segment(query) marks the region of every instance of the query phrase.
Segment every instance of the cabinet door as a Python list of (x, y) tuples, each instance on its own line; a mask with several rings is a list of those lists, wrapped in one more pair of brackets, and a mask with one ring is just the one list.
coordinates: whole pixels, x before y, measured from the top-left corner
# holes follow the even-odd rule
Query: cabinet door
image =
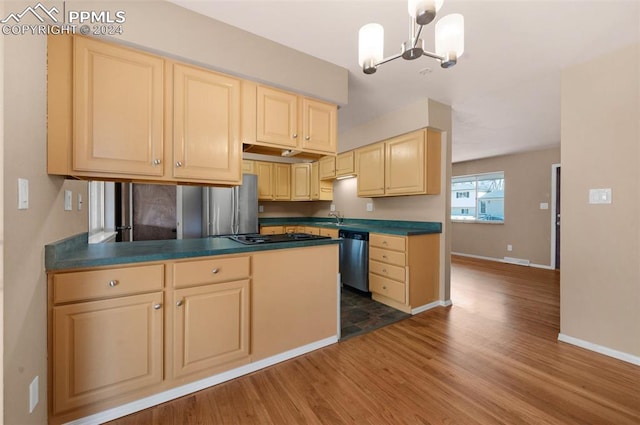
[(163, 176), (163, 104), (164, 62), (160, 58), (87, 38), (75, 37), (74, 41), (73, 116), (73, 169), (77, 171), (139, 176)]
[(274, 187), (273, 185), (274, 190), (273, 199), (278, 200), (291, 200), (291, 168), (289, 164), (282, 164), (274, 163), (273, 165)]
[(291, 194), (291, 200), (311, 200), (311, 183), (310, 179), (311, 175), (311, 164), (307, 163), (301, 164), (292, 164), (291, 167), (292, 187)]
[(333, 179), (336, 177), (336, 157), (332, 156), (324, 156), (319, 161), (319, 176), (320, 180), (324, 180)]
[(177, 290), (174, 292), (175, 310), (173, 325), (174, 335), (173, 358), (173, 369), (174, 377), (180, 377), (194, 373), (209, 370), (213, 373), (223, 368), (226, 363), (248, 357), (249, 353), (249, 280), (238, 281)]
[(315, 151), (323, 153), (335, 154), (336, 150), (337, 112), (337, 106), (307, 98), (303, 98), (302, 103), (303, 112), (302, 125), (303, 138), (302, 143), (302, 149), (310, 151)]
[(239, 136), (240, 130), (240, 80), (201, 69), (174, 64), (174, 104), (173, 139), (174, 153), (173, 176), (178, 179), (229, 183), (241, 183), (241, 149)]
[(284, 228), (283, 226), (261, 226), (260, 229), (260, 234), (280, 234), (285, 233)]
[(254, 170), (257, 175), (258, 185), (258, 200), (272, 200), (274, 191), (273, 188), (273, 176), (272, 178), (273, 170), (272, 163), (257, 161), (254, 164)]
[(298, 144), (298, 103), (296, 95), (282, 91), (262, 86), (258, 86), (257, 91), (257, 132), (256, 136), (258, 142), (280, 146), (287, 148), (296, 148)]
[(243, 160), (242, 163), (242, 173), (245, 174), (256, 174), (254, 168), (254, 161), (250, 160)]
[[(385, 147), (384, 143), (377, 143), (375, 144), (363, 147), (356, 150), (357, 175), (358, 175), (357, 184), (357, 196), (361, 197), (384, 196), (385, 170)], [(414, 170), (407, 170), (411, 172)]]
[(337, 155), (336, 160), (336, 176), (340, 176), (353, 175), (355, 172), (355, 168), (354, 151), (350, 151)]
[(388, 195), (400, 195), (421, 194), (426, 193), (425, 160), (425, 130), (419, 131), (396, 137), (387, 141), (385, 152), (385, 181), (386, 185), (385, 192)]
[(320, 190), (319, 167), (319, 163), (320, 162), (316, 161), (311, 164), (310, 186), (311, 196), (311, 200), (320, 200)]
[(162, 382), (163, 378), (163, 327), (162, 292), (106, 300), (73, 304), (54, 307), (52, 317), (53, 413), (57, 414), (72, 409), (98, 402)]

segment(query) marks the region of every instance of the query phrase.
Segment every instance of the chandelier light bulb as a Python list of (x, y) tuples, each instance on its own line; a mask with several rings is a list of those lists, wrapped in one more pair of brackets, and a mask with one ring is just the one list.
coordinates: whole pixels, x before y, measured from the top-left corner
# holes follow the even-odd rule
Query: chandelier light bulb
[(383, 59), (384, 37), (384, 30), (382, 25), (375, 23), (370, 23), (363, 26), (359, 31), (359, 65), (364, 68), (370, 68)]
[(447, 66), (443, 61), (443, 67), (448, 67), (454, 65), (457, 58), (461, 57), (464, 52), (464, 17), (460, 14), (451, 14), (444, 17), (437, 22), (435, 28), (435, 44), (436, 54), (448, 58), (453, 58), (454, 62)]
[(420, 25), (428, 25), (435, 17), (437, 12), (439, 11), (443, 4), (444, 0), (408, 0), (408, 14)]

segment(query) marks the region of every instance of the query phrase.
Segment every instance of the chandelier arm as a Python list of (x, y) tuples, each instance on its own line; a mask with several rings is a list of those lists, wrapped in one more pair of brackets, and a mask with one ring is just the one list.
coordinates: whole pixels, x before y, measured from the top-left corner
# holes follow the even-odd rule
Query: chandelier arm
[(441, 61), (441, 62), (445, 60), (446, 58), (443, 56), (437, 55), (437, 54), (426, 51), (423, 51), (423, 56), (425, 56), (433, 58)]
[(375, 66), (378, 66), (402, 57), (402, 53), (382, 59), (381, 61), (375, 64)]
[(423, 29), (423, 25), (419, 25), (418, 31), (417, 32), (413, 38), (413, 47), (415, 48), (417, 45), (419, 41), (422, 29)]

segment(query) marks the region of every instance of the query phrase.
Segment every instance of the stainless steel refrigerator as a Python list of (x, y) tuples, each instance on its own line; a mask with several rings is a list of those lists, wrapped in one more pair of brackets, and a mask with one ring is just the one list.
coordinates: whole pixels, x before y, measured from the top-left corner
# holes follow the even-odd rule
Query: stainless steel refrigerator
[(258, 233), (259, 229), (258, 220), (258, 209), (257, 176), (250, 174), (244, 174), (241, 186), (230, 188), (203, 188), (202, 195), (202, 222), (203, 236), (228, 235)]

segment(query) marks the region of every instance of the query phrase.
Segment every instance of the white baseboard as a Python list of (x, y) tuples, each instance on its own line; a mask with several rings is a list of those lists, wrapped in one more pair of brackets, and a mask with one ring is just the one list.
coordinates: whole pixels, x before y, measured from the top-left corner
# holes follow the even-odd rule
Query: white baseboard
[(559, 341), (567, 343), (592, 351), (620, 360), (636, 365), (640, 366), (640, 357), (627, 353), (616, 350), (573, 337), (560, 333), (559, 332), (558, 339)]
[[(451, 255), (454, 255), (464, 257), (479, 259), (483, 260), (499, 262), (503, 263), (512, 264), (522, 265), (526, 266), (525, 264), (515, 263), (511, 261), (506, 261), (503, 259), (491, 257), (481, 256), (477, 255), (460, 253), (456, 252), (451, 252)], [(542, 265), (531, 263), (529, 263), (528, 266), (531, 267), (552, 270), (556, 270), (550, 266), (546, 265)], [(507, 258), (509, 257), (504, 257)]]
[(65, 425), (98, 425), (166, 402), (210, 387), (239, 377), (324, 347), (335, 343), (339, 340), (337, 336), (332, 336), (280, 354), (255, 362), (182, 386), (114, 408), (69, 422)]
[(413, 309), (411, 311), (412, 316), (413, 315), (418, 314), (425, 311), (432, 309), (436, 307), (445, 307), (453, 305), (451, 300), (439, 300)]

